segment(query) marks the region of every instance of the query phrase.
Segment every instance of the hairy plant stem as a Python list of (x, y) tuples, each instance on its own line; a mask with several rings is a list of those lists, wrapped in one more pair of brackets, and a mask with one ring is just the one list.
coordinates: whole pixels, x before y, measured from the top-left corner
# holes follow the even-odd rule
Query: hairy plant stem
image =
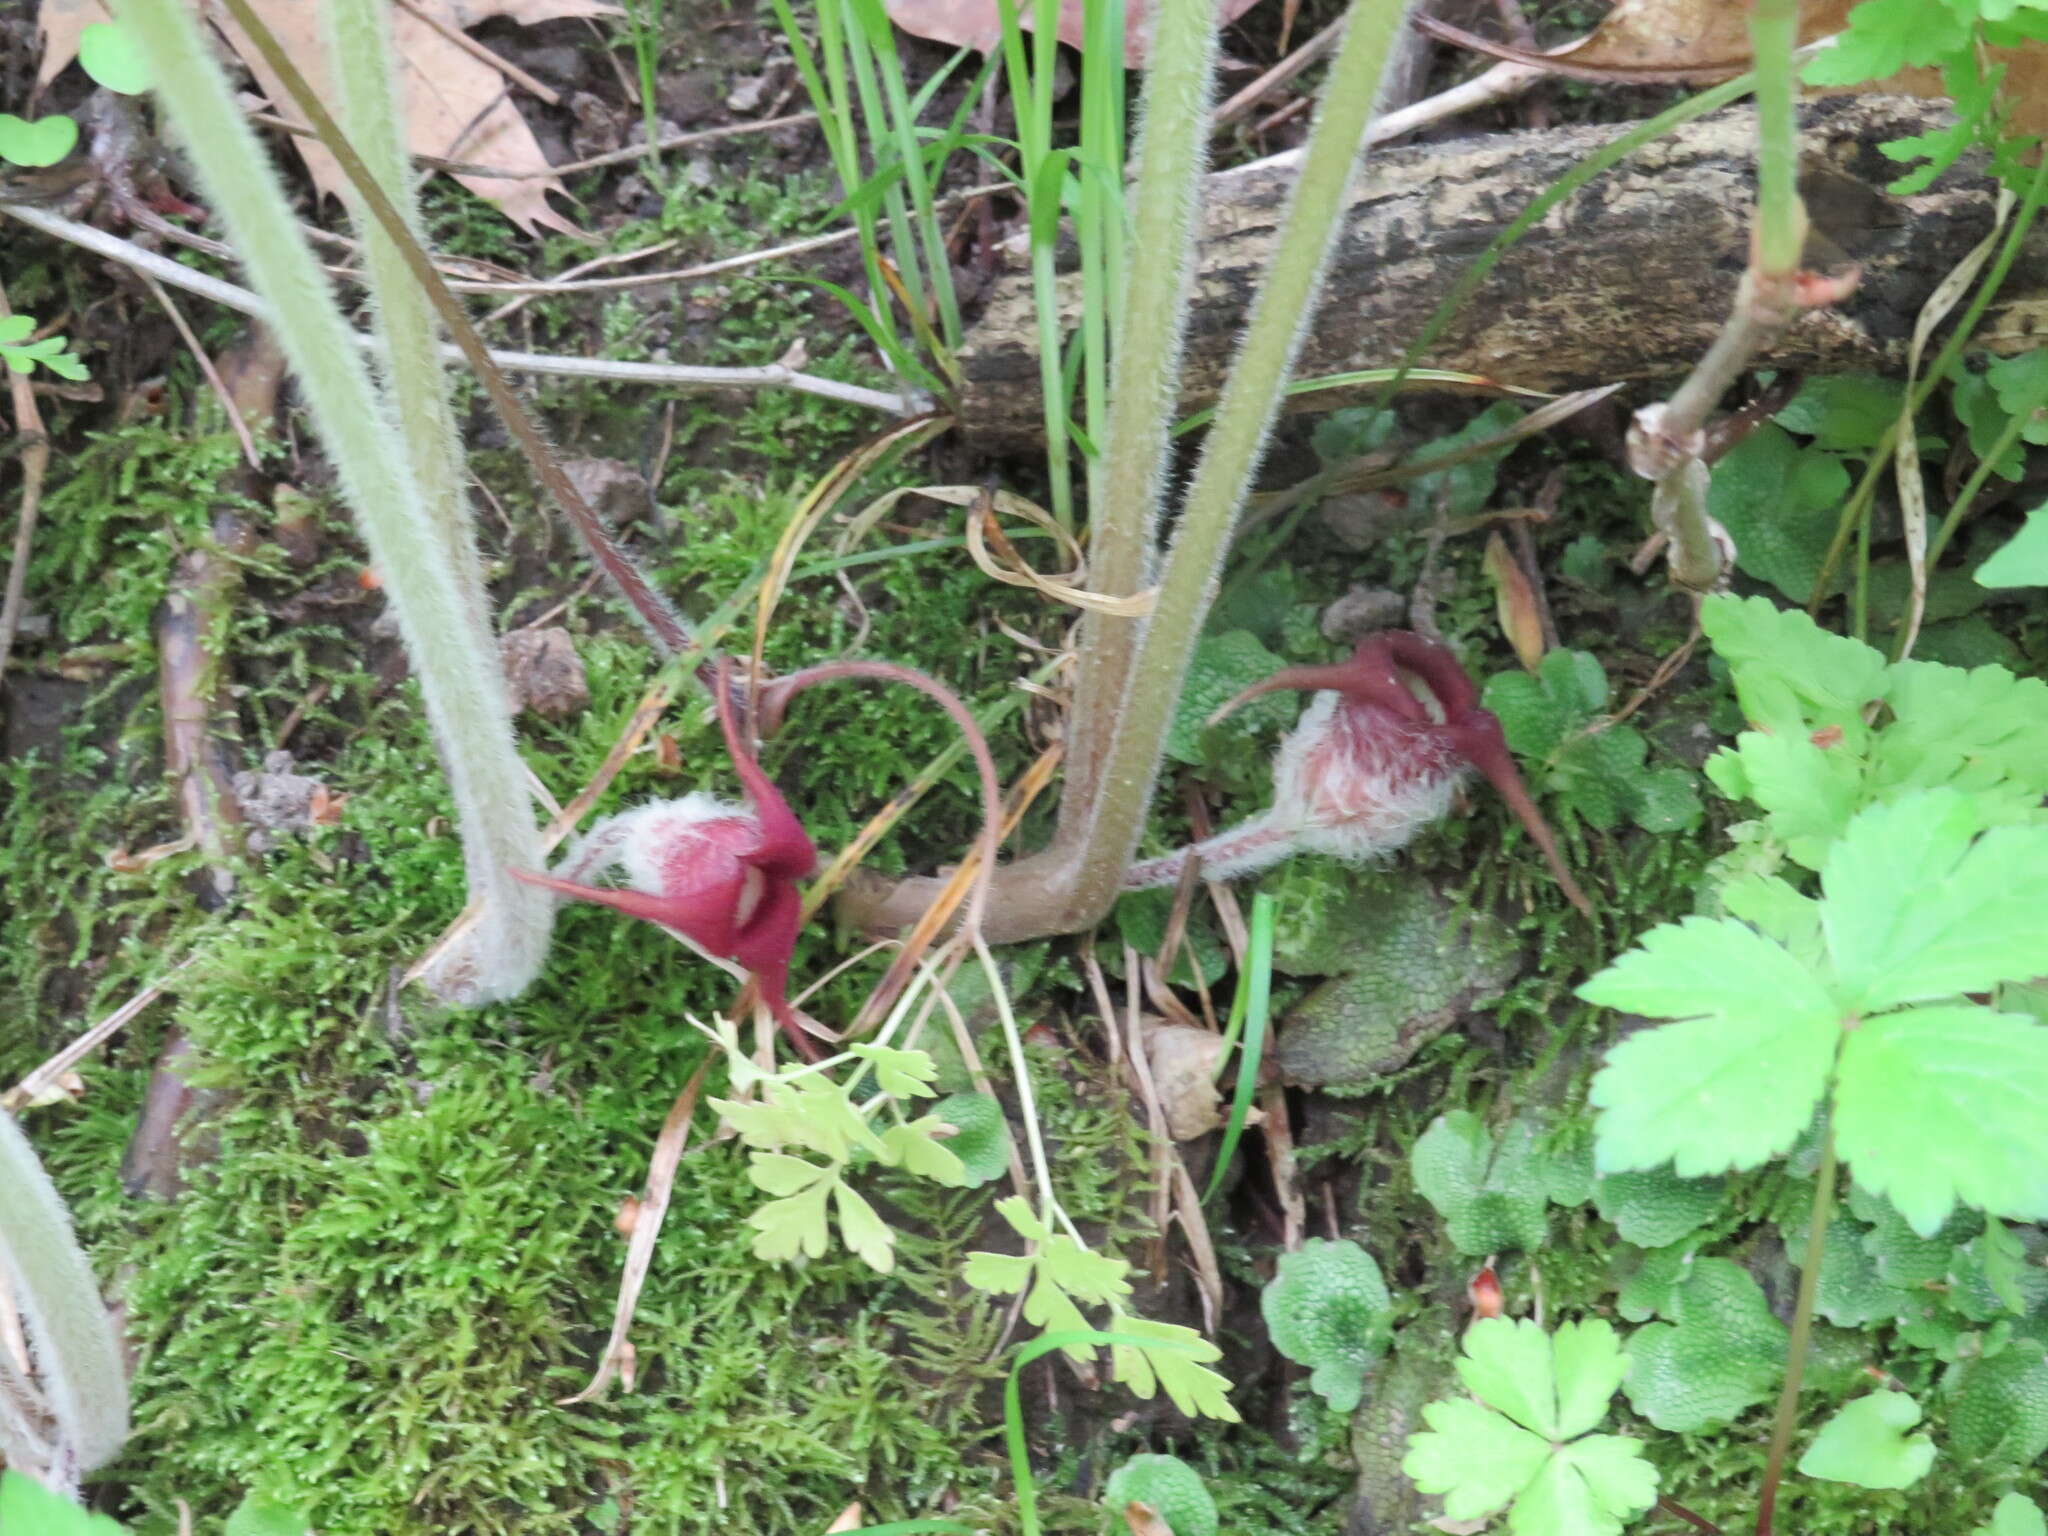
[(1729, 318), (1703, 358), (1668, 401), (1639, 411), (1629, 433), (1629, 459), (1638, 474), (1655, 482), (1651, 514), (1657, 529), (1670, 539), (1670, 572), (1677, 585), (1696, 593), (1711, 591), (1724, 571), (1724, 539), (1706, 510), (1710, 478), (1704, 460), (1707, 417), (1757, 352), (1811, 301), (1802, 298), (1800, 264), (1808, 222), (1796, 186), (1798, 149), (1794, 65), (1799, 17), (1797, 0), (1754, 0), (1750, 23), (1758, 117), (1758, 195), (1750, 266), (1742, 277)]
[(373, 219), (391, 241), (477, 377), (540, 482), (569, 519), (598, 565), (619, 591), (664, 654), (680, 654), (691, 646), (687, 628), (671, 606), (653, 590), (632, 560), (568, 478), (430, 258), (300, 70), (246, 0), (222, 0), (235, 22), (251, 39), (320, 140), (333, 156)]
[(1772, 1536), (1775, 1504), (1797, 1419), (1798, 1401), (1812, 1332), (1815, 1299), (1823, 1258), (1825, 1238), (1832, 1212), (1837, 1169), (1834, 1129), (1831, 1120), (1826, 1130), (1821, 1162), (1816, 1174), (1812, 1210), (1791, 1328), (1785, 1378), (1777, 1405), (1764, 1476), (1758, 1499), (1757, 1536)]
[(1185, 673), (1218, 584), (1222, 564), (1311, 314), (1378, 93), (1380, 77), (1407, 10), (1405, 0), (1356, 0), (1324, 91), (1272, 267), (1263, 282), (1183, 506), (1154, 607), (1129, 673), (1101, 777), (1096, 785), (1072, 895), (1070, 921), (1079, 927), (1108, 910), (1139, 838)]
[(349, 328), (301, 233), (275, 173), (238, 108), (195, 19), (181, 0), (119, 0), (118, 10), (150, 60), (160, 97), (183, 138), (257, 285), (270, 301), (279, 338), (392, 600), (455, 800), (469, 879), (482, 911), (467, 952), (437, 977), (444, 989), (471, 1002), (507, 997), (521, 990), (540, 967), (551, 925), (551, 903), (513, 882), (507, 869), (538, 860), (539, 850), (524, 773), (516, 752), (496, 643), (480, 609), (480, 578), (463, 578), (456, 553), (463, 531), (439, 525), (408, 469), (406, 443), (372, 383)]
[[(1201, 0), (1164, 0), (1142, 100), (1131, 198), (1130, 248), (1145, 252), (1148, 280), (1132, 283), (1121, 269), (1109, 273), (1121, 316), (1112, 349), (1112, 382), (1100, 465), (1090, 489), (1090, 584), (1096, 592), (1124, 598), (1141, 591), (1151, 573), (1168, 462), (1189, 296), (1195, 266), (1199, 190), (1205, 167), (1216, 39), (1212, 8)], [(1143, 621), (1091, 612), (1082, 616), (1074, 702), (1068, 716), (1064, 779), (1056, 844), (1080, 845)]]
[[(128, 1433), (127, 1383), (119, 1345), (91, 1267), (73, 1233), (68, 1212), (27, 1139), (10, 1114), (0, 1110), (0, 1288), (9, 1292), (27, 1324), (38, 1381), (20, 1380), (7, 1353), (0, 1351), (0, 1450), (11, 1464), (69, 1495), (75, 1491), (79, 1473), (101, 1465), (119, 1450)], [(34, 1404), (47, 1412), (52, 1439), (43, 1438), (40, 1426), (17, 1421), (13, 1410)]]

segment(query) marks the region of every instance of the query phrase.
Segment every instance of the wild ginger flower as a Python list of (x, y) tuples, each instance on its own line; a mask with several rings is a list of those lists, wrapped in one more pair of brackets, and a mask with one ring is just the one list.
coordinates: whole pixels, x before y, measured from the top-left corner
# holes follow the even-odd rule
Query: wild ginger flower
[[(801, 897), (796, 884), (815, 870), (818, 855), (805, 829), (740, 739), (723, 672), (715, 684), (717, 709), (727, 748), (750, 801), (748, 807), (732, 806), (701, 792), (628, 810), (596, 826), (554, 876), (517, 871), (519, 878), (569, 897), (598, 902), (669, 929), (712, 957), (734, 961), (751, 972), (766, 1005), (806, 1059), (818, 1060), (817, 1048), (798, 1022), (787, 998), (788, 971), (800, 921)], [(593, 876), (614, 867), (624, 875), (625, 888), (595, 887), (561, 875)]]
[(1275, 756), (1275, 803), (1257, 817), (1172, 855), (1132, 866), (1123, 883), (1133, 889), (1175, 883), (1190, 852), (1200, 857), (1204, 875), (1225, 880), (1264, 869), (1298, 851), (1315, 851), (1357, 863), (1398, 850), (1447, 812), (1458, 783), (1474, 768), (1507, 800), (1539, 847), (1568, 898), (1590, 916), (1590, 906), (1563, 864), (1550, 830), (1522, 784), (1496, 716), (1479, 706), (1477, 690), (1448, 648), (1411, 632), (1387, 631), (1367, 637), (1346, 663), (1286, 669), (1239, 695), (1228, 708), (1257, 695), (1281, 689), (1315, 690), (1317, 695)]

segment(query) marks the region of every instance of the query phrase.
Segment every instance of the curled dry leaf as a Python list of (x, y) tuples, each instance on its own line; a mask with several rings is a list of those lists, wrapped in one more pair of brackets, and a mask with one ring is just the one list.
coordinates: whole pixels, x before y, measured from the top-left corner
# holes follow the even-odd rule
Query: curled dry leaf
[[(904, 31), (933, 41), (988, 53), (1000, 45), (1002, 33), (997, 0), (884, 0), (888, 15)], [(1126, 0), (1125, 67), (1141, 69), (1147, 63), (1153, 30), (1151, 0)], [(1082, 47), (1084, 16), (1083, 0), (1060, 0), (1058, 39), (1073, 48)], [(1218, 7), (1218, 25), (1228, 25), (1250, 9), (1258, 0), (1222, 0)], [(1033, 24), (1033, 6), (1021, 3), (1017, 8), (1022, 26), (1029, 31)]]
[(1542, 618), (1532, 582), (1498, 531), (1490, 533), (1483, 557), (1483, 572), (1495, 588), (1497, 611), (1501, 626), (1522, 665), (1533, 673), (1545, 654)]
[(1222, 1125), (1220, 1097), (1215, 1084), (1215, 1067), (1223, 1048), (1223, 1037), (1207, 1029), (1153, 1021), (1144, 1033), (1147, 1059), (1169, 1133), (1175, 1141), (1191, 1140)]
[(500, 639), (501, 658), (514, 711), (529, 711), (548, 719), (560, 719), (580, 711), (589, 701), (587, 674), (568, 631), (558, 626), (515, 630)]
[(1152, 1506), (1141, 1501), (1133, 1500), (1124, 1507), (1123, 1514), (1130, 1536), (1174, 1536), (1173, 1530)]
[[(512, 177), (455, 177), (530, 233), (541, 226), (575, 234), (576, 226), (553, 209), (547, 194), (565, 190), (557, 177), (531, 174), (548, 170), (548, 159), (513, 101), (501, 71), (444, 35), (432, 22), (460, 31), (500, 16), (525, 25), (552, 19), (617, 15), (617, 7), (600, 0), (413, 0), (412, 9), (394, 6), (391, 19), (407, 116), (407, 148), (414, 154), (484, 165), (514, 173)], [(317, 6), (302, 0), (252, 0), (252, 6), (317, 90), (331, 95)], [(43, 51), (37, 81), (47, 84), (75, 58), (84, 27), (111, 19), (101, 0), (42, 0), (37, 20)], [(208, 12), (275, 108), (292, 117), (288, 96), (246, 36), (219, 12)], [(321, 194), (341, 194), (347, 182), (331, 155), (315, 140), (295, 135), (292, 140)]]

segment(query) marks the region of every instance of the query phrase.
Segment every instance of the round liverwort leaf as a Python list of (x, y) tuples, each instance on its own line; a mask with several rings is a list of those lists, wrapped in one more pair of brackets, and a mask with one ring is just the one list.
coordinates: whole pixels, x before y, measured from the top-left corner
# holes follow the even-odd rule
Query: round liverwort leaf
[(1645, 1248), (1662, 1248), (1677, 1242), (1699, 1228), (1719, 1210), (1726, 1183), (1721, 1178), (1682, 1179), (1665, 1166), (1651, 1169), (1608, 1174), (1598, 1179), (1593, 1193), (1600, 1216), (1613, 1223), (1624, 1240)]
[(1913, 1399), (1902, 1392), (1880, 1391), (1849, 1402), (1824, 1425), (1798, 1465), (1804, 1475), (1873, 1488), (1900, 1489), (1916, 1483), (1932, 1465), (1936, 1450), (1928, 1435), (1907, 1435), (1920, 1418), (1920, 1409)]
[(78, 61), (95, 83), (119, 94), (130, 95), (141, 94), (149, 89), (151, 81), (143, 55), (130, 35), (120, 26), (110, 23), (95, 23), (85, 26), (78, 39)]
[(1526, 1118), (1509, 1123), (1497, 1142), (1477, 1115), (1461, 1110), (1441, 1115), (1413, 1145), (1411, 1163), (1416, 1186), (1444, 1218), (1451, 1240), (1461, 1253), (1479, 1257), (1505, 1249), (1533, 1250), (1541, 1246), (1547, 1236), (1546, 1209), (1549, 1197), (1550, 1160), (1540, 1147), (1542, 1128)]
[(1125, 1506), (1134, 1501), (1151, 1506), (1176, 1536), (1217, 1536), (1218, 1520), (1215, 1503), (1196, 1471), (1178, 1458), (1161, 1454), (1143, 1454), (1130, 1458), (1110, 1476), (1104, 1488), (1103, 1502), (1113, 1515), (1120, 1517)]
[(0, 113), (0, 160), (19, 166), (33, 168), (54, 165), (70, 154), (77, 141), (79, 132), (77, 123), (69, 117), (55, 116), (30, 121), (11, 114)]
[(965, 1169), (967, 1187), (978, 1187), (1000, 1177), (1009, 1165), (1009, 1130), (999, 1102), (990, 1096), (976, 1092), (962, 1092), (940, 1100), (932, 1109), (933, 1116), (955, 1127), (957, 1134), (944, 1143)]
[(1769, 1396), (1781, 1378), (1787, 1336), (1753, 1277), (1731, 1260), (1712, 1258), (1696, 1260), (1665, 1301), (1676, 1324), (1654, 1323), (1637, 1330), (1629, 1339), (1626, 1390), (1632, 1406), (1660, 1429), (1689, 1433), (1728, 1421)]
[(2000, 1465), (2029, 1465), (2048, 1450), (2048, 1360), (2039, 1344), (2017, 1341), (2000, 1354), (1966, 1363), (1955, 1380), (1944, 1417), (1953, 1452), (1966, 1459)]
[(1361, 1400), (1365, 1373), (1388, 1345), (1391, 1299), (1378, 1265), (1364, 1249), (1352, 1242), (1309, 1239), (1300, 1251), (1282, 1256), (1275, 1279), (1262, 1292), (1261, 1309), (1275, 1347), (1290, 1360), (1312, 1367), (1310, 1385), (1336, 1410), (1349, 1413)]

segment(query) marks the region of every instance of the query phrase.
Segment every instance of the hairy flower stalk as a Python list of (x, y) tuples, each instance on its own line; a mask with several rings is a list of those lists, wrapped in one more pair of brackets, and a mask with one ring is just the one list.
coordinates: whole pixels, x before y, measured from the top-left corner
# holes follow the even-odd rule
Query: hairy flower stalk
[[(458, 1001), (481, 1002), (516, 995), (536, 974), (547, 949), (552, 904), (511, 879), (510, 868), (539, 862), (540, 850), (495, 644), (486, 616), (444, 409), (437, 414), (438, 385), (422, 377), (432, 358), (417, 342), (432, 335), (411, 313), (372, 232), (366, 230), (387, 346), (386, 367), (410, 426), (401, 433), (390, 399), (375, 388), (355, 346), (355, 338), (301, 234), (277, 177), (239, 109), (191, 11), (181, 0), (117, 0), (116, 9), (149, 60), (160, 97), (257, 288), (271, 304), (279, 337), (394, 607), (456, 805), (471, 893), (480, 913), (466, 948), (454, 950), (433, 975), (439, 990)], [(387, 51), (381, 61), (357, 60), (346, 85), (361, 133), (389, 146), (375, 155), (392, 191), (405, 190), (395, 133), (372, 122), (395, 111)], [(377, 36), (380, 17), (360, 18), (349, 45)]]
[(1506, 799), (1546, 858), (1560, 886), (1576, 907), (1591, 916), (1591, 906), (1563, 863), (1554, 838), (1524, 787), (1495, 716), (1481, 707), (1470, 679), (1447, 648), (1409, 632), (1382, 632), (1361, 642), (1351, 659), (1341, 664), (1286, 669), (1239, 695), (1227, 708), (1264, 693), (1285, 689), (1315, 690), (1315, 699), (1276, 755), (1274, 804), (1258, 816), (1172, 855), (1134, 865), (1126, 872), (1124, 886), (1133, 889), (1177, 883), (1190, 856), (1199, 857), (1203, 875), (1224, 880), (1256, 872), (1300, 851), (1318, 852), (1358, 864), (1397, 851), (1447, 812), (1458, 784), (1475, 769)]

